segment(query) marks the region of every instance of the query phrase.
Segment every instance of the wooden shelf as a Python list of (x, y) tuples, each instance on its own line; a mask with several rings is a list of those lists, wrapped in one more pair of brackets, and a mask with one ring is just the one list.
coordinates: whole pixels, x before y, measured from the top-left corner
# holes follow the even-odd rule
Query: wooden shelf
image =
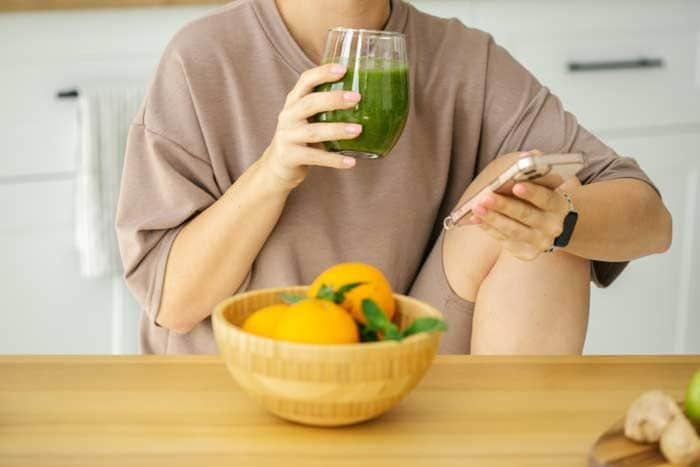
[(54, 10), (85, 9), (108, 8), (141, 7), (188, 5), (223, 4), (227, 0), (0, 0), (0, 12), (21, 11)]

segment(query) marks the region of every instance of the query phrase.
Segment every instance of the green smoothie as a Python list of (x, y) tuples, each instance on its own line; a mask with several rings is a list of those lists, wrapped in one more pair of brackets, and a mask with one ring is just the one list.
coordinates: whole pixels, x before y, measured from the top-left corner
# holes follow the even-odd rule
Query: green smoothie
[(362, 96), (361, 100), (355, 107), (345, 110), (338, 110), (317, 114), (313, 119), (318, 122), (332, 122), (357, 123), (363, 126), (363, 132), (355, 139), (324, 142), (327, 150), (360, 157), (373, 158), (383, 157), (394, 147), (402, 132), (409, 112), (409, 95), (408, 70), (405, 63), (379, 59), (366, 59), (354, 68), (350, 65), (347, 72), (341, 81), (319, 85), (315, 91), (348, 90), (359, 92)]

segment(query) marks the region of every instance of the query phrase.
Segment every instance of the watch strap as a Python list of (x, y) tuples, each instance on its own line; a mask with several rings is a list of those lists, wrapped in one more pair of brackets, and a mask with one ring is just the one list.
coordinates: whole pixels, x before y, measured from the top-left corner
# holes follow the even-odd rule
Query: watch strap
[(563, 221), (563, 228), (561, 233), (554, 241), (554, 247), (562, 248), (568, 246), (569, 243), (573, 234), (574, 229), (578, 219), (578, 214), (571, 198), (567, 193), (561, 192), (568, 204), (569, 210)]
[(571, 198), (566, 192), (560, 192), (568, 203), (569, 210), (564, 218), (562, 232), (554, 241), (552, 247), (544, 251), (546, 253), (550, 253), (558, 249), (566, 247), (569, 243), (573, 234), (574, 229), (578, 219), (578, 214)]

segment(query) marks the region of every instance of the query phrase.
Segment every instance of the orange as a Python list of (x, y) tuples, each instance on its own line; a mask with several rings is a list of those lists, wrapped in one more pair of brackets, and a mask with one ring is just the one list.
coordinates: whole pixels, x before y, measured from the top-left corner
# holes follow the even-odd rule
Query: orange
[(354, 343), (359, 341), (358, 329), (354, 320), (344, 309), (330, 301), (317, 299), (305, 299), (290, 306), (287, 312), (277, 324), (275, 336), (277, 339), (302, 343), (327, 344), (337, 344)]
[(242, 329), (247, 332), (258, 335), (272, 338), (275, 336), (276, 328), (279, 322), (284, 315), (291, 308), (285, 304), (278, 304), (262, 308), (249, 315), (243, 324)]
[(344, 285), (362, 281), (364, 284), (353, 289), (345, 295), (345, 300), (342, 306), (352, 314), (356, 320), (364, 324), (366, 320), (362, 308), (362, 301), (366, 298), (374, 300), (391, 321), (395, 311), (395, 302), (389, 282), (379, 269), (365, 263), (342, 263), (331, 267), (320, 274), (311, 285), (308, 293), (309, 297), (315, 297), (323, 284), (327, 285), (336, 290)]

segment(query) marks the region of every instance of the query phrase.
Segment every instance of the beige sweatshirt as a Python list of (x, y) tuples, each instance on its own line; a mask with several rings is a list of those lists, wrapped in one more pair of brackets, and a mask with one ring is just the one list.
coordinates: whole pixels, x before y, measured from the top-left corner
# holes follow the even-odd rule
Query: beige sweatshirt
[[(305, 181), (290, 195), (282, 215), (239, 291), (293, 284), (308, 284), (325, 267), (344, 261), (361, 261), (375, 265), (385, 273), (396, 292), (410, 294), (431, 303), (445, 314), (451, 328), (443, 339), (442, 352), (469, 353), (473, 305), (452, 293), (445, 279), (440, 253), (441, 223), (475, 176), (496, 156), (518, 150), (581, 151), (588, 155), (588, 166), (578, 175), (583, 183), (627, 177), (649, 181), (632, 159), (620, 157), (580, 126), (560, 102), (486, 33), (466, 27), (457, 20), (435, 18), (399, 0), (392, 0), (392, 13), (385, 29), (405, 32), (410, 58), (411, 110), (403, 135), (389, 156), (380, 161), (362, 161), (350, 172), (314, 167)], [(265, 150), (275, 131), (276, 118), (287, 95), (303, 71), (314, 66), (289, 34), (272, 0), (238, 0), (184, 27), (167, 47), (140, 112), (130, 130), (116, 225), (128, 285), (142, 307), (141, 350), (148, 353), (216, 353), (209, 318), (184, 336), (155, 325), (169, 250), (183, 225), (218, 199)], [(594, 275), (601, 284), (610, 284), (626, 264), (594, 263)]]

